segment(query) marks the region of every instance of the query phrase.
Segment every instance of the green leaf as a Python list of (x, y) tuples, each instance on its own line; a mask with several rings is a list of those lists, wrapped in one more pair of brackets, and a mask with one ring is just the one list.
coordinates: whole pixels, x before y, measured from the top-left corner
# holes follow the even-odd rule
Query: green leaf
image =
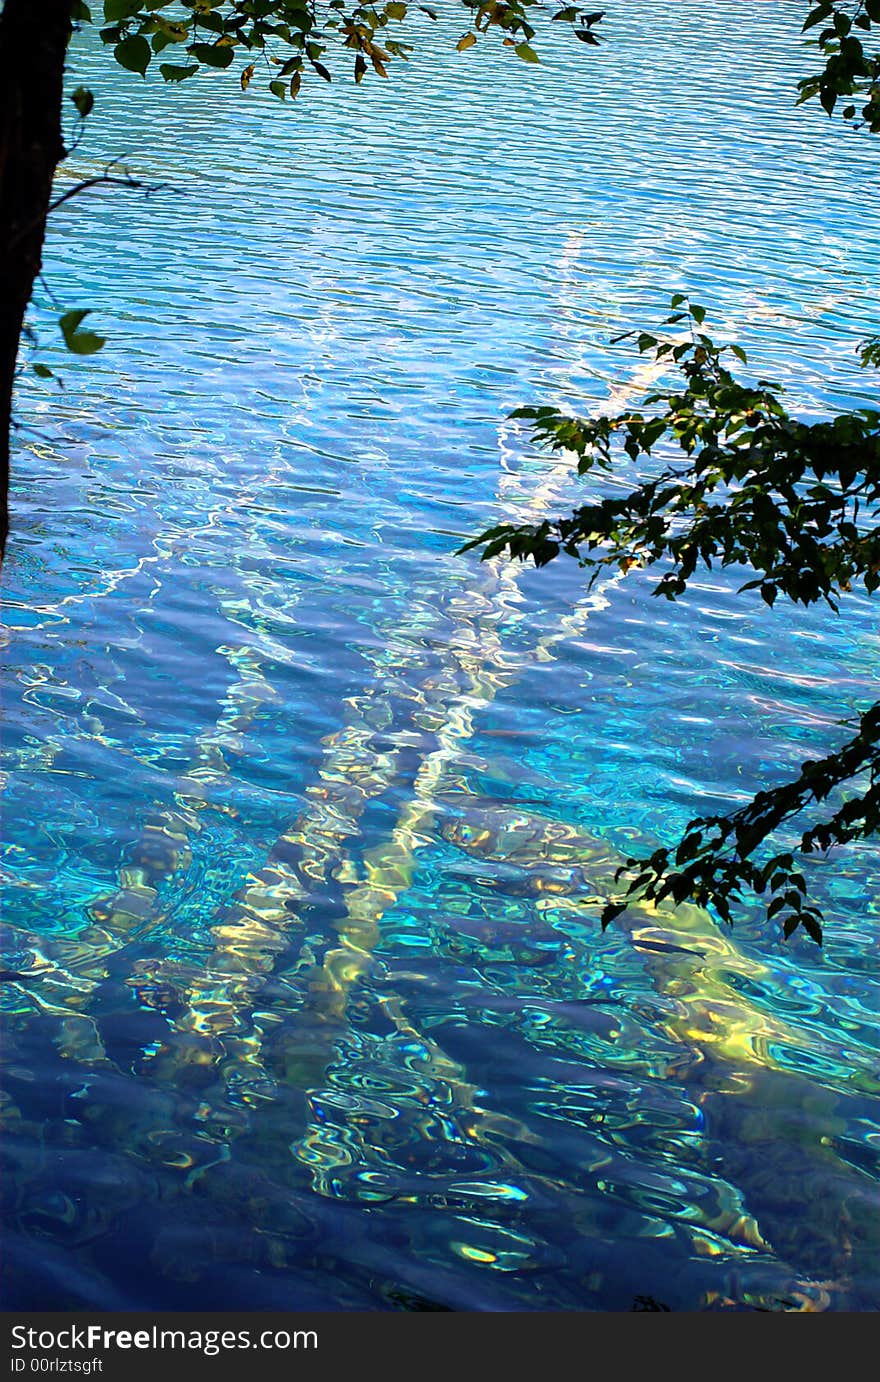
[(805, 930), (810, 937), (817, 945), (822, 946), (823, 934), (821, 925), (812, 917), (806, 916), (801, 920)]
[(522, 60), (531, 64), (537, 64), (540, 60), (537, 54), (531, 46), (527, 43), (522, 43), (515, 46), (515, 54)]
[(53, 371), (43, 364), (38, 363), (33, 365), (33, 370), (36, 375), (41, 378), (46, 379), (54, 377), (53, 375)]
[(152, 56), (150, 45), (146, 38), (139, 35), (135, 35), (124, 39), (114, 47), (114, 55), (119, 65), (144, 77)]
[(611, 903), (605, 906), (601, 914), (600, 922), (602, 931), (605, 931), (610, 924), (620, 915), (626, 910), (627, 903)]
[(196, 74), (200, 69), (198, 64), (187, 66), (168, 64), (160, 64), (159, 71), (165, 81), (171, 83), (179, 83)]
[(234, 57), (234, 48), (230, 45), (196, 43), (189, 46), (188, 50), (197, 61), (213, 68), (224, 69), (230, 66)]
[(832, 13), (833, 5), (829, 2), (820, 4), (811, 11), (809, 13), (806, 20), (803, 25), (802, 32), (806, 32), (813, 26), (827, 18)]
[(94, 106), (94, 97), (92, 92), (81, 85), (72, 93), (70, 98), (77, 110), (81, 118), (85, 119), (90, 113)]
[(59, 319), (59, 324), (67, 349), (74, 354), (85, 355), (93, 354), (101, 350), (106, 343), (106, 339), (90, 331), (83, 331), (79, 330), (81, 323), (91, 313), (87, 310), (77, 310), (62, 315)]
[(92, 16), (89, 6), (82, 0), (73, 0), (71, 15), (72, 22), (91, 22)]
[(138, 14), (142, 7), (141, 0), (104, 0), (104, 18), (107, 23), (112, 23), (130, 18)]

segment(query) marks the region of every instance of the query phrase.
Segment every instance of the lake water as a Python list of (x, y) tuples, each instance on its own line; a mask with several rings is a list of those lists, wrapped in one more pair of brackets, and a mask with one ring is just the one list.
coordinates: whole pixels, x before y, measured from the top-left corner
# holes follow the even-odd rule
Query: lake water
[[(629, 1309), (640, 1295), (679, 1309), (875, 1309), (880, 1302), (877, 847), (859, 847), (809, 872), (828, 919), (825, 949), (781, 938), (745, 907), (731, 935), (700, 915), (634, 917), (601, 935), (595, 904), (621, 855), (669, 841), (695, 813), (731, 807), (846, 735), (838, 722), (876, 699), (876, 612), (854, 595), (840, 613), (762, 608), (731, 573), (704, 573), (676, 607), (651, 599), (654, 576), (634, 573), (585, 597), (579, 569), (560, 562), (544, 572), (482, 565), (454, 549), (498, 515), (560, 513), (579, 491), (563, 460), (536, 453), (508, 411), (541, 400), (589, 413), (644, 383), (643, 363), (615, 333), (659, 321), (671, 292), (686, 288), (806, 415), (867, 399), (877, 382), (857, 369), (855, 346), (876, 324), (880, 230), (876, 148), (793, 103), (794, 83), (811, 65), (797, 37), (802, 5), (652, 1), (611, 11), (598, 53), (555, 33), (534, 68), (487, 44), (458, 57), (459, 20), (447, 16), (393, 80), (308, 89), (294, 108), (211, 76), (174, 89), (114, 71), (92, 42), (78, 45), (70, 79), (93, 86), (98, 101), (73, 170), (82, 177), (120, 154), (160, 191), (91, 194), (54, 216), (36, 325), (65, 390), (22, 385), (12, 548), (6, 571), (6, 966), (27, 976), (4, 986), (5, 1308)], [(90, 306), (107, 348), (79, 361), (55, 349), (54, 315)]]

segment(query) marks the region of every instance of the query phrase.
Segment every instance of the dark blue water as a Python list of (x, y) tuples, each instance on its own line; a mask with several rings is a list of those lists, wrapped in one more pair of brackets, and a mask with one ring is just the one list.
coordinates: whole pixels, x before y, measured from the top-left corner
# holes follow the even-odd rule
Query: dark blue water
[[(65, 391), (23, 384), (12, 550), (6, 576), (5, 964), (28, 978), (4, 987), (5, 1298), (8, 1307), (628, 1309), (638, 1294), (681, 1308), (875, 1309), (880, 1299), (876, 847), (862, 846), (810, 870), (829, 923), (824, 951), (780, 936), (745, 907), (732, 936), (698, 913), (647, 914), (600, 935), (596, 908), (621, 856), (671, 839), (696, 812), (731, 807), (846, 734), (839, 722), (876, 698), (877, 625), (869, 602), (852, 596), (840, 613), (759, 608), (734, 575), (705, 574), (678, 607), (652, 601), (652, 575), (633, 573), (586, 598), (574, 565), (537, 573), (454, 556), (460, 541), (499, 515), (558, 514), (579, 493), (566, 460), (538, 455), (507, 412), (540, 399), (585, 412), (635, 396), (648, 376), (617, 332), (659, 320), (671, 292), (687, 288), (807, 416), (872, 397), (854, 350), (875, 323), (880, 225), (875, 150), (791, 99), (809, 60), (797, 40), (801, 7), (650, 3), (609, 16), (600, 53), (554, 36), (534, 68), (488, 45), (458, 57), (450, 20), (392, 81), (306, 92), (293, 110), (221, 76), (170, 89), (116, 72), (92, 44), (77, 48), (69, 79), (93, 86), (98, 103), (71, 177), (121, 154), (160, 191), (77, 198), (53, 219), (36, 328)], [(108, 347), (82, 362), (54, 350), (54, 315), (89, 306)]]

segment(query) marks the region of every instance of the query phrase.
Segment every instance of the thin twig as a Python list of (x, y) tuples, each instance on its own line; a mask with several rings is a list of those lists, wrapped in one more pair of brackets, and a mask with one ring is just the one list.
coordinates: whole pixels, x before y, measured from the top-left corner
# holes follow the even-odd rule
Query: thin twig
[[(164, 189), (169, 184), (148, 184), (135, 178), (126, 169), (121, 177), (113, 175), (110, 170), (121, 161), (117, 158), (107, 165), (104, 173), (84, 180), (67, 190), (49, 204), (46, 215), (48, 216), (69, 200), (83, 192), (101, 186), (118, 186), (130, 190), (143, 190), (146, 196)], [(10, 241), (8, 246), (11, 250), (39, 224), (39, 218), (35, 218), (29, 225), (22, 227)]]
[(39, 275), (39, 282), (43, 290), (46, 294), (54, 310), (59, 310), (60, 305), (49, 285), (44, 272), (41, 271)]

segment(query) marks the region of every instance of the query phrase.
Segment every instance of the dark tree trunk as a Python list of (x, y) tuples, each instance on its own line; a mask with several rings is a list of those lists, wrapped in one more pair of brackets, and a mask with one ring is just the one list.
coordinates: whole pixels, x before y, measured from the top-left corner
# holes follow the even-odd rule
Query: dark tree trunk
[(62, 92), (65, 57), (71, 31), (72, 0), (5, 0), (0, 18), (0, 529), (0, 557), (4, 551), (8, 529), (9, 460), (12, 399), (17, 356), (24, 316), (40, 265), (54, 172), (64, 153), (61, 129)]

